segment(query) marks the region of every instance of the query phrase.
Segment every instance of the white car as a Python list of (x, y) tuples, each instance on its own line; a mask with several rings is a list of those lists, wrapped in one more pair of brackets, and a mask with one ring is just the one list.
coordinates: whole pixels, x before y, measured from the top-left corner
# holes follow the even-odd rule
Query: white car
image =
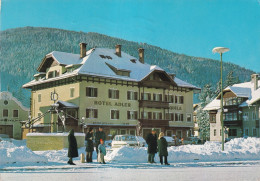
[(165, 138), (167, 142), (169, 147), (172, 146), (176, 146), (175, 143), (175, 142), (174, 138), (173, 138), (169, 136), (164, 136), (164, 138)]
[(116, 135), (112, 141), (112, 148), (119, 148), (123, 146), (138, 147), (144, 147), (146, 143), (144, 139), (142, 137), (130, 135)]

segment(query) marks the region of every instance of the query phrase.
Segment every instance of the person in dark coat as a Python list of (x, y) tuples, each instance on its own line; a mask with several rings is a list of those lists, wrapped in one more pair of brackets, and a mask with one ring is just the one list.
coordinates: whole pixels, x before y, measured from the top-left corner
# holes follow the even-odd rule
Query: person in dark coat
[(78, 157), (78, 152), (77, 143), (76, 139), (74, 135), (74, 131), (73, 129), (69, 132), (68, 139), (68, 145), (69, 143), (68, 151), (68, 155), (69, 159), (68, 164), (73, 165), (75, 165), (72, 160), (72, 158), (77, 157)]
[(168, 152), (167, 150), (168, 144), (165, 138), (164, 139), (164, 134), (162, 131), (159, 135), (157, 143), (158, 143), (158, 152), (160, 160), (160, 163), (163, 164), (163, 156), (164, 158), (165, 165), (169, 165), (168, 161), (167, 160)]
[(94, 150), (93, 139), (93, 128), (89, 128), (89, 129), (85, 137), (86, 143), (87, 141), (86, 148), (86, 162), (88, 163), (92, 162), (92, 154)]
[(154, 159), (155, 155), (157, 152), (157, 137), (155, 129), (153, 128), (151, 132), (151, 133), (148, 134), (146, 140), (146, 142), (148, 146), (148, 163), (155, 163)]
[(98, 145), (100, 144), (100, 140), (101, 138), (104, 142), (106, 140), (106, 136), (104, 132), (102, 127), (99, 127), (99, 129), (95, 134), (95, 141), (96, 151), (98, 155)]

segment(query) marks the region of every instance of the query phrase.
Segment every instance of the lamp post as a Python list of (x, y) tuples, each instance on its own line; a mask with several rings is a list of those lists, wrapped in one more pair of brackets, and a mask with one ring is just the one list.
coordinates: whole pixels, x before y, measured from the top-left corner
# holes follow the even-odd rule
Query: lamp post
[(221, 108), (221, 117), (220, 115), (221, 122), (221, 126), (222, 132), (221, 130), (222, 134), (221, 133), (222, 137), (222, 151), (224, 151), (224, 130), (223, 115), (223, 71), (222, 58), (222, 54), (229, 51), (230, 50), (229, 48), (221, 47), (216, 47), (214, 48), (213, 48), (212, 52), (215, 53), (219, 53), (220, 55), (220, 63), (221, 79), (221, 106), (220, 104)]

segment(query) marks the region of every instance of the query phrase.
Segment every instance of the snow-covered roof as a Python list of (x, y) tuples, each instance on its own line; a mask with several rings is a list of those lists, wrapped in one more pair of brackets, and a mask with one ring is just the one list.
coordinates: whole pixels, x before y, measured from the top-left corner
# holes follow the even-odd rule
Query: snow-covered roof
[(22, 103), (13, 96), (12, 93), (11, 93), (7, 91), (2, 91), (4, 92), (0, 92), (0, 101), (1, 99), (4, 100), (11, 100), (15, 102), (20, 108), (21, 106), (21, 110), (22, 108), (23, 110), (28, 112), (29, 110), (30, 112), (30, 109), (22, 105)]
[[(238, 106), (242, 107), (249, 106), (253, 104), (257, 101), (260, 100), (260, 87), (258, 87), (255, 91), (254, 87), (254, 83), (250, 81), (250, 82), (235, 84), (224, 89), (223, 93), (224, 92), (230, 91), (234, 93), (237, 97), (248, 98), (245, 102), (243, 102)], [(203, 110), (215, 110), (220, 109), (220, 101), (219, 99), (220, 95), (218, 95), (217, 98), (216, 98), (203, 108), (205, 109)], [(258, 85), (260, 85), (260, 80), (258, 80)]]
[[(77, 64), (82, 65), (71, 73), (71, 75), (82, 75), (80, 74), (86, 75), (104, 77), (114, 79), (119, 79), (129, 81), (134, 81), (138, 82), (143, 80), (149, 74), (154, 71), (161, 71), (166, 73), (163, 69), (158, 66), (145, 63), (141, 63), (138, 59), (126, 53), (122, 52), (120, 57), (116, 55), (114, 49), (102, 48), (94, 48), (87, 51), (85, 58), (80, 58), (80, 54), (75, 54), (62, 52), (54, 51), (45, 56), (50, 56), (60, 64), (65, 65), (72, 65)], [(201, 89), (177, 78), (174, 78), (173, 82), (174, 81), (178, 86), (183, 87), (195, 89)], [(129, 76), (117, 75), (115, 71), (111, 67), (115, 68), (117, 70), (129, 72)], [(48, 81), (52, 81), (64, 76), (70, 73), (65, 73), (58, 77), (53, 78), (45, 80), (46, 79), (38, 80), (43, 82)], [(26, 87), (38, 84), (38, 81), (31, 81), (22, 87)], [(42, 66), (43, 64), (39, 65)]]
[(57, 104), (61, 105), (67, 108), (78, 108), (78, 106), (72, 103), (64, 101), (59, 100), (58, 102), (57, 100)]

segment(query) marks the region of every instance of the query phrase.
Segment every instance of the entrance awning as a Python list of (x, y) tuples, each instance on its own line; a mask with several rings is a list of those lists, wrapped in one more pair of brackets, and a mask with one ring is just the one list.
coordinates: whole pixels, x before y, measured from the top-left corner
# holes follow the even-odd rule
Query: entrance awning
[(73, 108), (71, 109), (76, 108), (74, 109), (80, 108), (78, 106), (72, 103), (64, 101), (59, 101), (61, 100), (57, 101), (57, 105), (58, 103), (60, 107), (63, 108)]

